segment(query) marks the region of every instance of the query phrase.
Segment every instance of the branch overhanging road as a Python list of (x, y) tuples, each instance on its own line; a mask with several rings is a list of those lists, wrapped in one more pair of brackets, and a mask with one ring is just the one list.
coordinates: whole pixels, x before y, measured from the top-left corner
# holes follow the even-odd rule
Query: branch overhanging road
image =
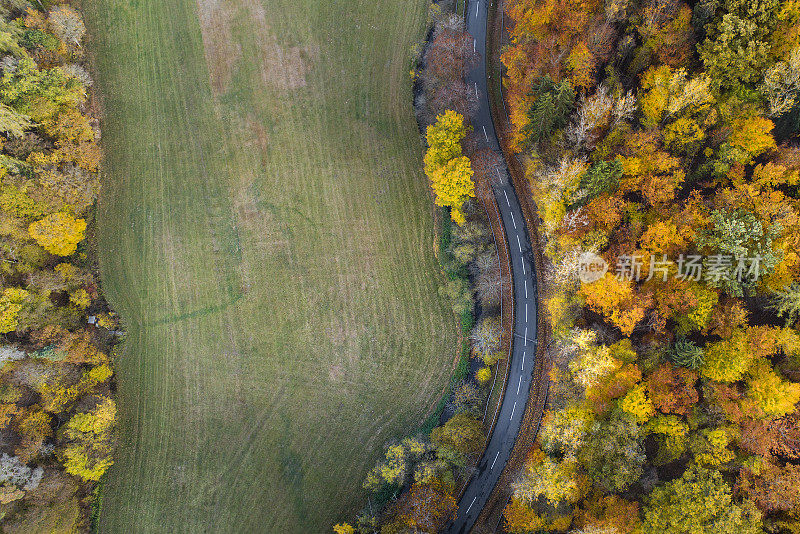
[[(495, 427), (475, 472), (459, 502), (456, 517), (446, 528), (449, 534), (466, 534), (472, 529), (479, 514), (486, 504), (508, 460), (518, 434), (529, 395), (537, 350), (537, 298), (535, 269), (533, 265), (529, 235), (516, 193), (509, 179), (493, 186), (493, 192), (497, 201), (509, 249), (514, 292), (515, 317), (513, 329), (510, 369), (503, 401)], [(490, 0), (468, 0), (466, 8), (467, 30), (474, 39), (474, 48), (481, 58), (465, 77), (466, 83), (478, 93), (478, 108), (472, 119), (472, 125), (477, 135), (479, 148), (490, 147), (503, 157), (492, 121), (487, 91), (486, 68), (487, 20)], [(506, 167), (502, 175), (510, 176)]]

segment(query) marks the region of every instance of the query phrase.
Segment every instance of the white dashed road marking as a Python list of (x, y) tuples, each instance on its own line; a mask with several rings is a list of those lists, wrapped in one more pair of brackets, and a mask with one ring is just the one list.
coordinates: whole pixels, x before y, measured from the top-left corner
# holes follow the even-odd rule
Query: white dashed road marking
[(519, 380), (517, 391), (517, 394), (519, 394), (520, 389), (521, 385), (522, 375), (521, 377), (520, 375)]
[(489, 140), (488, 135), (486, 131), (485, 125), (481, 128), (483, 128), (483, 132), (485, 136), (486, 141), (488, 142)]
[(513, 212), (510, 212), (511, 217), (513, 226), (515, 230), (517, 228), (514, 217)]
[(478, 98), (478, 93), (477, 82), (475, 82), (475, 86), (474, 84), (475, 90), (476, 98)]
[(517, 238), (519, 251), (522, 252), (521, 242), (518, 234), (516, 237)]
[(474, 38), (473, 45), (473, 51), (475, 54), (476, 50), (476, 41)]
[(516, 404), (516, 400), (512, 408), (512, 413), (510, 419), (511, 420), (513, 420), (513, 417), (515, 412)]
[(508, 206), (510, 207), (510, 203), (508, 198), (507, 193), (508, 192), (504, 191), (505, 198)]
[(475, 16), (477, 19), (478, 15), (478, 11), (479, 3), (480, 2), (476, 3), (476, 11)]
[(527, 352), (523, 351), (523, 355), (522, 359), (521, 370), (524, 371), (524, 366), (526, 353)]
[[(528, 297), (528, 285), (527, 280), (524, 281), (525, 296), (526, 300)], [(523, 265), (524, 267), (524, 263), (523, 261)]]
[(473, 500), (470, 505), (467, 509), (465, 513), (468, 514), (477, 497), (476, 495), (473, 499)]
[(490, 467), (490, 470), (493, 469), (493, 468), (498, 457), (500, 451), (498, 450), (494, 459)]
[(525, 321), (527, 324), (528, 320), (528, 304), (526, 301), (525, 306)]

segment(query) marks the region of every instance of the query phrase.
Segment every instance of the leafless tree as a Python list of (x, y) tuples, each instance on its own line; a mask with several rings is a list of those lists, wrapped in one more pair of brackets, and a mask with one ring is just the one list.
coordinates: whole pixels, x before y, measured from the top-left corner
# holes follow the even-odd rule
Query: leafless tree
[(25, 491), (33, 490), (38, 486), (44, 472), (42, 467), (31, 468), (26, 465), (15, 456), (10, 456), (4, 453), (0, 457), (0, 483), (4, 484), (9, 483), (19, 487)]
[(464, 382), (454, 388), (452, 397), (448, 404), (448, 408), (452, 410), (454, 414), (465, 412), (474, 412), (478, 410), (481, 400), (481, 396), (479, 391), (474, 384), (468, 382)]
[(766, 71), (764, 82), (760, 89), (767, 99), (769, 107), (769, 116), (776, 117), (790, 111), (796, 102), (800, 91), (800, 46), (793, 49), (786, 61), (780, 61)]
[(483, 254), (477, 257), (471, 267), (474, 276), (478, 298), (482, 307), (487, 310), (494, 309), (500, 306), (502, 282), (501, 272), (497, 253), (493, 248)]
[(502, 330), (501, 330), (499, 317), (485, 317), (480, 320), (473, 330), (470, 337), (475, 351), (480, 357), (491, 357), (500, 347)]
[(453, 110), (466, 117), (470, 116), (477, 110), (478, 104), (476, 93), (468, 87), (463, 80), (455, 80), (432, 90), (432, 96), (430, 102), (430, 108), (433, 115), (436, 116), (447, 110)]
[(85, 33), (86, 29), (79, 13), (68, 6), (62, 6), (54, 7), (50, 12), (48, 18), (52, 29), (56, 36), (68, 45), (78, 46)]
[(582, 97), (574, 120), (566, 130), (566, 138), (576, 150), (589, 150), (593, 149), (597, 140), (609, 125), (614, 107), (614, 99), (610, 96), (606, 87), (601, 84), (594, 94), (586, 98)]
[(476, 60), (477, 56), (474, 52), (473, 39), (464, 29), (463, 19), (454, 15), (440, 17), (436, 22), (432, 39), (427, 48), (424, 58), (424, 68), (421, 78), (430, 113), (434, 116), (448, 109), (454, 110), (468, 117), (477, 107), (477, 97), (469, 91), (462, 79), (467, 70)]
[(502, 185), (508, 182), (506, 167), (503, 157), (496, 151), (490, 148), (484, 148), (471, 155), (472, 166), (475, 173), (474, 179), (478, 181), (483, 180), (490, 185)]

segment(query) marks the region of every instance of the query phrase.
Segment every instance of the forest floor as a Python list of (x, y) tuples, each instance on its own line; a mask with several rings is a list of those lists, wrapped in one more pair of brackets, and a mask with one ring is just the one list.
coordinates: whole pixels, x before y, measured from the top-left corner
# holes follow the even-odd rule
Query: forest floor
[(422, 150), (411, 107), (410, 49), (423, 33), (428, 2), (209, 0), (85, 0), (84, 5), (104, 117), (105, 179), (99, 209), (101, 263), (105, 293), (128, 329), (124, 352), (116, 363), (121, 442), (106, 485), (101, 530), (107, 532), (325, 532), (333, 522), (350, 517), (365, 502), (360, 483), (386, 444), (419, 426), (448, 382), (458, 345), (452, 312), (437, 291), (439, 271), (433, 252), (433, 211), (421, 162)]

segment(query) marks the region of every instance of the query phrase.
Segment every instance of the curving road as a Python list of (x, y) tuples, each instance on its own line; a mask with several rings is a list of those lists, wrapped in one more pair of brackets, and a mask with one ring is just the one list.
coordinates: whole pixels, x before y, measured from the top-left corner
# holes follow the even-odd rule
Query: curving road
[[(469, 532), (492, 492), (508, 459), (519, 431), (529, 394), (536, 355), (537, 323), (537, 304), (536, 279), (527, 227), (513, 186), (505, 180), (493, 188), (500, 212), (509, 247), (514, 291), (515, 317), (510, 370), (503, 401), (496, 424), (485, 451), (459, 503), (456, 517), (446, 528), (447, 533), (458, 534)], [(501, 153), (490, 111), (486, 79), (486, 38), (489, 0), (466, 0), (467, 31), (474, 37), (475, 49), (481, 59), (466, 77), (467, 86), (474, 87), (479, 96), (477, 112), (473, 116), (472, 125), (479, 139), (479, 148), (490, 147)], [(508, 176), (507, 168), (501, 175)]]

